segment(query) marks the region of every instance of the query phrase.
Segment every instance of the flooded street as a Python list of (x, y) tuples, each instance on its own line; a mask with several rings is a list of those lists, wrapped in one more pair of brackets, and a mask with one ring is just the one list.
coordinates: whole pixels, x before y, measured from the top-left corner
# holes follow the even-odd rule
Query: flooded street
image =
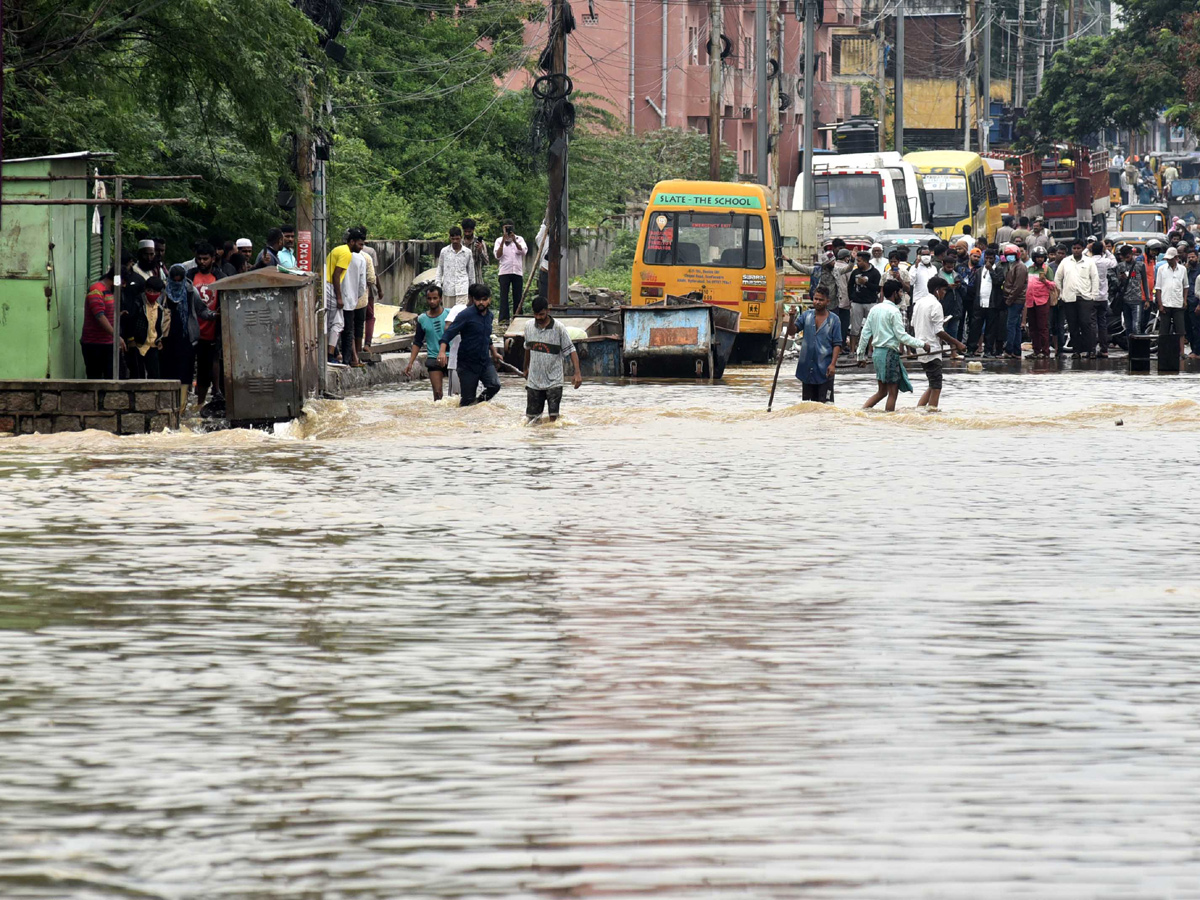
[(526, 429), (522, 384), (507, 378), (497, 404), (465, 410), (432, 402), (424, 383), (313, 407), (313, 415), (272, 435), (245, 431), (118, 438), (91, 432), (0, 440), (0, 896), (7, 898), (471, 898), (484, 897), (993, 898), (1200, 897), (1200, 376), (948, 374), (941, 414), (860, 412), (874, 380), (839, 375), (838, 408), (802, 404), (786, 363), (774, 414), (765, 413), (770, 370), (736, 369), (721, 384), (588, 384), (564, 398), (565, 423)]

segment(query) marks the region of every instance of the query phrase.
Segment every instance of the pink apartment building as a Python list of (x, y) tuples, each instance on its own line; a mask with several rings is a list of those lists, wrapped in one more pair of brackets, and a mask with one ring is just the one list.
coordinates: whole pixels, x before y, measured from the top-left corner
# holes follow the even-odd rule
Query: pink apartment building
[[(577, 26), (568, 41), (568, 68), (577, 91), (595, 95), (591, 102), (607, 109), (627, 127), (631, 121), (639, 133), (664, 127), (687, 128), (709, 133), (708, 3), (689, 0), (578, 0), (572, 4)], [(858, 32), (863, 18), (862, 0), (826, 0), (823, 22), (816, 32), (817, 69), (814, 100), (815, 126), (833, 125), (859, 112), (860, 84), (873, 76), (863, 71), (875, 45), (872, 35)], [(741, 175), (752, 178), (757, 171), (755, 132), (760, 109), (755, 94), (754, 1), (723, 3), (724, 31), (730, 45), (723, 72), (722, 140), (735, 153)], [(779, 0), (783, 28), (783, 49), (780, 76), (770, 81), (772, 92), (785, 94), (790, 105), (780, 113), (780, 163), (781, 201), (786, 208), (799, 172), (802, 101), (797, 89), (804, 24), (796, 19), (794, 0)], [(545, 24), (530, 24), (526, 40), (538, 50), (545, 42)], [(832, 147), (832, 132), (817, 130), (816, 148)]]

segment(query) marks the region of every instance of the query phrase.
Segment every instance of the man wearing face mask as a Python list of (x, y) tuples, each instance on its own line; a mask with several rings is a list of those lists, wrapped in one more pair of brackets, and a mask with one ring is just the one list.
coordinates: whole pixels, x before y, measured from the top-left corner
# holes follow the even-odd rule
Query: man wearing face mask
[(931, 293), (928, 288), (929, 280), (937, 275), (937, 268), (933, 264), (933, 258), (930, 248), (922, 246), (917, 264), (912, 269), (910, 274), (912, 283), (912, 298), (914, 303)]
[(1005, 267), (1004, 290), (1007, 313), (1003, 358), (1014, 359), (1021, 359), (1021, 321), (1026, 301), (1026, 293), (1029, 275), (1028, 270), (1020, 260), (1017, 247), (1013, 244), (1008, 244), (1003, 247)]

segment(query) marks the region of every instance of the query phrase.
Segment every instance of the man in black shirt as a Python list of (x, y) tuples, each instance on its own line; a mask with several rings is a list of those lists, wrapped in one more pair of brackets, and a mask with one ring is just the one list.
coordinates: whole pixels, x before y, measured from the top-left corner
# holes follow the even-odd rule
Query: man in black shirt
[(856, 352), (859, 338), (866, 318), (875, 303), (879, 302), (880, 272), (870, 264), (870, 254), (866, 251), (858, 251), (856, 258), (856, 267), (849, 272), (848, 279), (849, 295), (851, 303), (851, 353)]

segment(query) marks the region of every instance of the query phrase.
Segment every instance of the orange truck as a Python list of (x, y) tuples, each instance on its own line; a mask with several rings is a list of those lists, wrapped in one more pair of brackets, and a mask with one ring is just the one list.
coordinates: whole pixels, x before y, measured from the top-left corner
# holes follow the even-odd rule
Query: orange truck
[(1016, 219), (1025, 215), (1031, 219), (1043, 215), (1042, 174), (1042, 163), (1037, 153), (1032, 151), (1023, 153), (1003, 151), (990, 151), (984, 160), (992, 171), (992, 175), (1002, 207), (1002, 213), (1011, 215)]

